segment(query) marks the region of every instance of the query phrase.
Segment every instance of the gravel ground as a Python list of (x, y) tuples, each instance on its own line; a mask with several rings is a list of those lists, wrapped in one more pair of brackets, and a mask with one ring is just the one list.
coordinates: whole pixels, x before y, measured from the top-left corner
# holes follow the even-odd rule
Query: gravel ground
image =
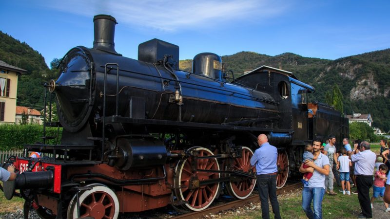
[[(18, 210), (17, 211), (13, 213), (9, 213), (1, 215), (0, 214), (0, 219), (24, 219), (23, 210), (20, 209)], [(29, 219), (39, 219), (41, 218), (37, 215), (35, 211), (31, 210), (29, 214)]]
[(378, 200), (374, 202), (373, 214), (373, 218), (378, 219), (389, 219), (390, 217), (390, 212), (385, 212), (386, 209), (383, 202), (381, 202)]

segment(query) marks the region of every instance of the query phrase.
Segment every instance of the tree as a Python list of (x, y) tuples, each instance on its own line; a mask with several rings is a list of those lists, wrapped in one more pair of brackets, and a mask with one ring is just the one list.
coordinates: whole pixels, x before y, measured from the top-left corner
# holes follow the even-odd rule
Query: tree
[(343, 114), (343, 95), (339, 87), (335, 84), (333, 87), (333, 97), (332, 106), (337, 110)]
[(337, 110), (343, 114), (343, 95), (340, 89), (337, 84), (334, 84), (333, 88), (331, 92), (330, 91), (326, 92), (325, 99), (326, 103), (331, 106), (332, 106)]
[(349, 124), (349, 138), (351, 139), (355, 139), (366, 140), (371, 142), (375, 142), (379, 140), (379, 136), (375, 135), (374, 131), (367, 123), (361, 122), (354, 122)]
[(27, 125), (28, 123), (28, 115), (23, 111), (22, 115), (21, 116), (20, 125)]

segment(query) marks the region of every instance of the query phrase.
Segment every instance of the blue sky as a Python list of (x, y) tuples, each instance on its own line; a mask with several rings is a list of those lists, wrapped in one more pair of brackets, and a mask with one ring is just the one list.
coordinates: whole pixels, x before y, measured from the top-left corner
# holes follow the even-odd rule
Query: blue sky
[(91, 48), (93, 43), (93, 16), (97, 14), (108, 14), (114, 16), (118, 23), (116, 27), (115, 42), (116, 51), (126, 56), (137, 59), (137, 45), (154, 37), (180, 46), (180, 59), (191, 59), (197, 54), (203, 52), (212, 52), (221, 55), (231, 55), (241, 51), (250, 51), (263, 54), (274, 55), (289, 52), (309, 57), (332, 59), (390, 48), (390, 1), (380, 0), (376, 1), (348, 0), (232, 0), (97, 0), (0, 0), (0, 30), (23, 42), (25, 42), (44, 56), (48, 64), (55, 58), (62, 58), (72, 47), (82, 45)]

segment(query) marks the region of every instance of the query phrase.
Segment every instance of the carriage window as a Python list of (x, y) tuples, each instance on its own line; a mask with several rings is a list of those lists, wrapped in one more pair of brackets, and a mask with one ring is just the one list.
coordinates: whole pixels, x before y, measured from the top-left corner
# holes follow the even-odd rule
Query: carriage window
[(301, 104), (307, 104), (307, 91), (305, 90), (300, 90), (301, 96)]
[(279, 94), (281, 95), (282, 99), (287, 99), (289, 96), (289, 92), (287, 83), (284, 81), (280, 81), (282, 82), (279, 82), (278, 86)]

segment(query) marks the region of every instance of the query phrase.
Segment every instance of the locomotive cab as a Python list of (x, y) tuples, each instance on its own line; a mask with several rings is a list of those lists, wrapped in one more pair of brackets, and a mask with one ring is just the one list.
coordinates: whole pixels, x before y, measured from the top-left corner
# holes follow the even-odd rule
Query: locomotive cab
[(278, 104), (279, 116), (278, 129), (293, 130), (292, 141), (292, 145), (302, 145), (306, 144), (298, 139), (307, 139), (308, 134), (307, 119), (307, 93), (313, 92), (314, 88), (296, 79), (292, 72), (287, 71), (267, 66), (262, 66), (253, 70), (247, 74), (236, 79), (233, 83), (240, 84), (258, 91), (269, 93)]

